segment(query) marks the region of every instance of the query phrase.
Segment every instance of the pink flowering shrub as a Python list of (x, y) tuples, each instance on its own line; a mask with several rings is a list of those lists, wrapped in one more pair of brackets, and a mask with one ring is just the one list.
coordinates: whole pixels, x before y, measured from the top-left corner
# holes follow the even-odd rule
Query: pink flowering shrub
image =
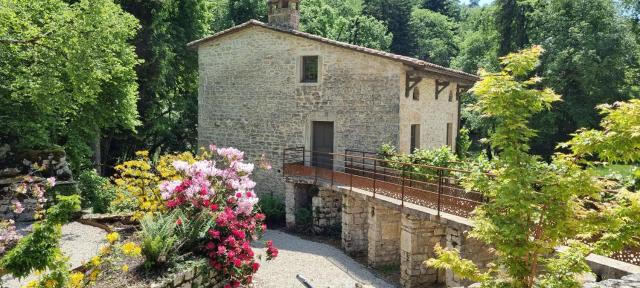
[[(24, 177), (21, 182), (19, 182), (13, 185), (10, 190), (12, 194), (7, 196), (10, 197), (11, 209), (16, 216), (24, 212), (25, 208), (23, 204), (24, 199), (32, 198), (36, 200), (36, 204), (34, 213), (36, 217), (39, 217), (44, 208), (46, 201), (45, 193), (47, 189), (53, 187), (55, 184), (55, 178), (53, 177), (41, 180), (29, 175)], [(4, 254), (10, 248), (14, 246), (21, 237), (16, 233), (15, 222), (12, 220), (0, 220), (0, 255)]]
[[(182, 176), (181, 180), (165, 181), (160, 186), (161, 195), (169, 210), (180, 209), (183, 214), (187, 215), (186, 219), (178, 219), (178, 225), (186, 225), (185, 221), (196, 218), (188, 215), (198, 215), (203, 212), (208, 214), (215, 219), (208, 228), (200, 249), (209, 260), (211, 266), (222, 273), (229, 282), (226, 287), (237, 287), (251, 283), (253, 275), (259, 268), (259, 263), (255, 262), (253, 250), (250, 246), (250, 242), (257, 239), (266, 230), (265, 215), (256, 212), (255, 205), (259, 200), (253, 190), (256, 184), (250, 179), (254, 168), (253, 164), (244, 162), (244, 153), (234, 148), (218, 148), (212, 145), (206, 159), (190, 163), (183, 161), (176, 161), (172, 164)], [(272, 242), (267, 242), (267, 260), (274, 258), (278, 253)]]

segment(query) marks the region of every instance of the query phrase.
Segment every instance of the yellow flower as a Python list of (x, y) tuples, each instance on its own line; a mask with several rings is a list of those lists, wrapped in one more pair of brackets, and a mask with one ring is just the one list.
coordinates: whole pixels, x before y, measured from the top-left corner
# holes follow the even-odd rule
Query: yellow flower
[(121, 248), (123, 253), (126, 255), (131, 256), (137, 256), (141, 255), (141, 247), (132, 242), (128, 242), (128, 243), (123, 244)]
[(99, 275), (100, 271), (99, 269), (96, 269), (91, 272), (89, 277), (91, 281), (95, 281)]
[(148, 157), (149, 153), (148, 151), (138, 151), (134, 153), (136, 154), (135, 155), (139, 157)]
[(129, 270), (129, 266), (125, 264), (121, 267), (121, 268), (123, 272), (127, 273)]
[(116, 232), (113, 232), (106, 235), (106, 238), (111, 245), (120, 239), (120, 235)]
[(73, 288), (78, 288), (82, 287), (82, 282), (84, 279), (84, 274), (80, 272), (76, 272), (70, 275), (70, 287)]
[(57, 283), (58, 282), (52, 279), (48, 279), (45, 283), (45, 287), (48, 288), (52, 288), (56, 287)]
[(105, 255), (111, 252), (111, 247), (109, 246), (102, 246), (99, 250), (99, 255)]
[(101, 264), (101, 260), (99, 256), (94, 256), (91, 260), (91, 264), (95, 267), (99, 266)]

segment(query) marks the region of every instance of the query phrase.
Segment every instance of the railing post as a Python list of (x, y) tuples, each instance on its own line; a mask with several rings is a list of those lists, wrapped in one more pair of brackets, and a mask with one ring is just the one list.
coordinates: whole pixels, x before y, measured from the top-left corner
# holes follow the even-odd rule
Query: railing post
[(374, 164), (373, 181), (373, 197), (375, 198), (376, 191), (376, 187), (377, 169), (377, 159), (374, 159)]
[[(312, 167), (314, 167), (315, 177), (314, 181), (314, 185), (317, 185), (318, 173), (318, 163), (313, 163), (316, 164)], [(317, 152), (315, 151), (310, 152), (312, 153), (312, 160), (314, 155), (315, 156), (315, 157), (318, 157), (316, 156), (315, 155)]]
[(443, 175), (442, 170), (438, 170), (438, 194), (437, 205), (437, 209), (438, 217), (440, 216), (441, 206), (441, 197), (442, 191)]
[(403, 210), (404, 206), (405, 190), (405, 165), (403, 162), (402, 167), (402, 180), (401, 197), (401, 207)]

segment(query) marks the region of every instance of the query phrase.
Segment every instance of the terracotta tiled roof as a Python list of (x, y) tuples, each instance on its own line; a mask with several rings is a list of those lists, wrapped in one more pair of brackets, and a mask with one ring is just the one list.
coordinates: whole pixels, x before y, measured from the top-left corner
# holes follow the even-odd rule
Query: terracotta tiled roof
[(244, 23), (222, 31), (207, 37), (188, 43), (187, 46), (193, 48), (222, 36), (234, 33), (253, 26), (257, 26), (301, 37), (336, 46), (372, 55), (381, 57), (400, 62), (417, 69), (444, 75), (470, 81), (478, 81), (479, 77), (475, 75), (461, 71), (441, 66), (418, 59), (400, 55), (369, 48), (351, 44), (330, 39), (307, 33), (296, 30), (290, 30), (272, 26), (256, 20), (251, 20)]

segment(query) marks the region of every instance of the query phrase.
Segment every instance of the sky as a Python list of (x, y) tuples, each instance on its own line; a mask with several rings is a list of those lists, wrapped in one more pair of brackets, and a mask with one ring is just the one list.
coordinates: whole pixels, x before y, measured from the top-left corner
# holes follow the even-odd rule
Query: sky
[[(480, 5), (484, 5), (489, 4), (494, 1), (492, 0), (480, 0), (479, 3)], [(462, 0), (461, 2), (465, 4), (469, 3), (469, 0)]]

